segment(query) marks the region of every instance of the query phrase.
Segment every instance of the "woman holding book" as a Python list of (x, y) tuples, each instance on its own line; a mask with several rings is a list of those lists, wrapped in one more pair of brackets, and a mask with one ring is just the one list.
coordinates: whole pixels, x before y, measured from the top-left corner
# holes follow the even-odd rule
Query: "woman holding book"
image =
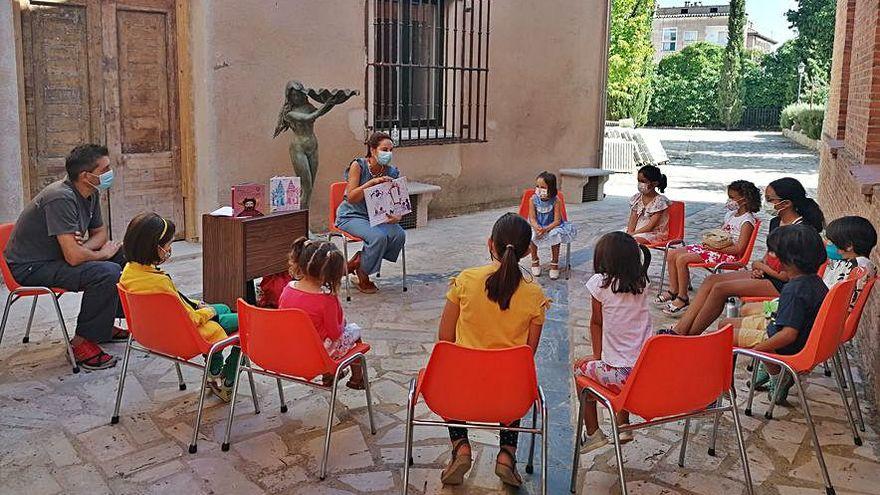
[(362, 251), (358, 252), (348, 262), (348, 273), (355, 273), (358, 278), (357, 289), (363, 293), (372, 294), (379, 290), (371, 280), (369, 276), (379, 272), (382, 260), (396, 262), (405, 243), (405, 232), (399, 224), (400, 217), (389, 215), (387, 222), (371, 227), (365, 199), (365, 189), (399, 178), (399, 170), (391, 165), (393, 144), (391, 137), (387, 133), (374, 132), (367, 141), (367, 154), (352, 161), (344, 175), (347, 184), (345, 197), (337, 210), (336, 227), (363, 240), (364, 244)]

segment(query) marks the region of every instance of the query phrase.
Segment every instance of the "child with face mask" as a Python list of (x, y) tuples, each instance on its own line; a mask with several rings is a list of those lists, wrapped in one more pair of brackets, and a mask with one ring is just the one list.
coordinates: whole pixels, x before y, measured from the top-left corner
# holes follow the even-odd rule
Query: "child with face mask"
[(558, 193), (556, 176), (550, 172), (544, 171), (539, 174), (535, 181), (535, 192), (529, 205), (529, 222), (533, 230), (530, 249), (532, 260), (531, 274), (536, 277), (541, 276), (542, 271), (538, 251), (539, 247), (550, 247), (552, 256), (549, 276), (552, 281), (558, 279), (560, 273), (558, 264), (560, 244), (572, 242), (576, 238), (577, 232), (575, 226), (563, 218), (564, 204)]
[(756, 226), (757, 220), (755, 215), (761, 208), (761, 195), (759, 190), (752, 182), (738, 180), (731, 183), (727, 188), (728, 200), (724, 207), (727, 211), (721, 229), (730, 237), (730, 246), (719, 248), (712, 248), (703, 244), (694, 244), (670, 251), (667, 257), (667, 268), (669, 275), (669, 288), (665, 293), (657, 295), (656, 302), (664, 307), (663, 312), (669, 315), (677, 315), (685, 310), (689, 304), (689, 264), (706, 262), (714, 264), (737, 261), (746, 249)]
[(668, 208), (670, 204), (670, 200), (662, 194), (665, 190), (667, 185), (667, 178), (657, 166), (647, 165), (639, 169), (637, 176), (638, 184), (638, 193), (630, 198), (630, 205), (631, 211), (627, 225), (626, 232), (634, 237), (639, 244), (649, 244), (666, 241), (668, 237), (668, 225), (669, 221)]
[[(170, 276), (158, 267), (171, 258), (171, 244), (174, 239), (175, 227), (173, 222), (151, 212), (138, 214), (128, 225), (123, 242), (127, 263), (121, 274), (120, 283), (126, 290), (136, 294), (153, 293), (166, 293), (178, 297), (181, 305), (203, 338), (210, 343), (217, 342), (236, 332), (238, 328), (238, 317), (228, 306), (221, 304), (208, 304), (190, 299), (177, 289)], [(221, 352), (214, 354), (209, 365), (209, 385), (213, 393), (226, 402), (230, 401), (240, 351), (239, 347), (232, 347), (230, 353), (224, 362)]]

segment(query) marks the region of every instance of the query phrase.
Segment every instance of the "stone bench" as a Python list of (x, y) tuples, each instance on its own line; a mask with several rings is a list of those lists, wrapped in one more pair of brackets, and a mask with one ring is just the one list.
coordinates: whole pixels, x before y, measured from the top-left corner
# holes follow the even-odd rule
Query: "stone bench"
[(426, 225), (428, 221), (428, 207), (435, 193), (442, 191), (440, 186), (412, 181), (407, 181), (410, 198), (413, 211), (402, 218), (400, 224), (405, 229), (418, 228)]
[(561, 182), (561, 190), (567, 203), (582, 203), (588, 201), (604, 200), (604, 185), (608, 178), (613, 173), (612, 171), (596, 168), (567, 168), (559, 170)]

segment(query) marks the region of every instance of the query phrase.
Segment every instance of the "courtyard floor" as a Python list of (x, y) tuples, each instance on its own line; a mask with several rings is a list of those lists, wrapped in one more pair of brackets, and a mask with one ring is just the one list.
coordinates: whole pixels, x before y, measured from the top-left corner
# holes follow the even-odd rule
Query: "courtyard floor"
[[(327, 478), (320, 482), (318, 474), (328, 396), (297, 385), (285, 386), (290, 411), (281, 414), (274, 381), (256, 377), (263, 413), (254, 415), (247, 396), (240, 395), (230, 452), (220, 451), (228, 407), (209, 396), (197, 455), (186, 453), (196, 406), (199, 375), (183, 370), (190, 389), (179, 392), (174, 368), (165, 361), (133, 354), (119, 425), (109, 425), (120, 369), (71, 375), (47, 300), (40, 304), (30, 344), (21, 344), (27, 315), (27, 304), (14, 306), (0, 356), (0, 493), (37, 495), (186, 493), (191, 494), (337, 494), (400, 493), (406, 393), (409, 380), (425, 365), (436, 334), (448, 278), (462, 269), (488, 262), (485, 242), (493, 222), (504, 210), (493, 210), (452, 218), (432, 220), (426, 228), (407, 231), (409, 293), (400, 293), (400, 266), (385, 265), (378, 295), (355, 294), (345, 308), (348, 320), (359, 323), (373, 349), (369, 356), (378, 432), (370, 435), (363, 394), (341, 387)], [(609, 182), (605, 201), (567, 207), (581, 234), (572, 247), (574, 270), (570, 281), (539, 279), (553, 303), (536, 360), (550, 408), (549, 494), (567, 494), (573, 442), (574, 402), (569, 363), (588, 352), (589, 303), (583, 283), (591, 273), (592, 247), (601, 234), (625, 226), (628, 198), (636, 188), (633, 176), (616, 176)], [(663, 171), (671, 177), (667, 196), (688, 202), (688, 237), (721, 224), (725, 184), (737, 178), (747, 178), (761, 185), (786, 174), (800, 178), (810, 189), (816, 186), (817, 158), (775, 133), (657, 130), (672, 159)], [(707, 456), (709, 421), (697, 421), (685, 469), (676, 466), (683, 424), (677, 423), (637, 433), (634, 441), (624, 447), (630, 494), (745, 494), (730, 420), (722, 421), (716, 458)], [(778, 408), (774, 421), (763, 420), (767, 394), (758, 394), (754, 419), (742, 416), (756, 493), (783, 495), (825, 493), (800, 407)], [(807, 389), (837, 493), (877, 493), (880, 482), (880, 438), (869, 424), (864, 446), (855, 448), (833, 380), (815, 372), (809, 377)], [(497, 434), (474, 433), (475, 465), (462, 488), (442, 488), (438, 475), (450, 452), (445, 429), (416, 429), (411, 493), (507, 493), (493, 473)], [(580, 460), (580, 493), (618, 493), (614, 451), (609, 447)], [(201, 258), (197, 248), (181, 244), (167, 268), (184, 293), (201, 293)], [(524, 436), (520, 443), (520, 469), (528, 483), (519, 493), (538, 493), (538, 478), (523, 474), (528, 444)], [(76, 295), (63, 298), (63, 307), (72, 327), (78, 301)], [(745, 394), (745, 370), (741, 363), (736, 383), (742, 401)], [(876, 424), (875, 405), (863, 401), (868, 422)], [(109, 345), (107, 350), (121, 356), (123, 345)], [(654, 326), (669, 322), (657, 311)]]

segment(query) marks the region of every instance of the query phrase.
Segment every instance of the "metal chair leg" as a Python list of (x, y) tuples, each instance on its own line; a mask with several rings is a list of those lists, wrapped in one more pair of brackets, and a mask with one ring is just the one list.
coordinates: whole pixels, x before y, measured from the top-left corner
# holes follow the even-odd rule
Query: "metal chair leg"
[(835, 371), (835, 378), (838, 386), (838, 390), (846, 412), (851, 428), (853, 436), (853, 441), (856, 446), (861, 446), (862, 442), (853, 415), (846, 392), (844, 388), (845, 378), (842, 369), (842, 364), (839, 355), (839, 350), (832, 358)]
[(10, 293), (7, 297), (2, 318), (2, 323), (0, 323), (0, 342), (2, 342), (2, 339), (8, 319), (9, 314), (11, 306), (17, 299)]
[(566, 243), (566, 280), (570, 279), (572, 269), (571, 260), (571, 243)]
[[(195, 422), (193, 426), (193, 436), (188, 450), (190, 454), (195, 454), (197, 451), (197, 443), (201, 420), (202, 416), (205, 397), (209, 372), (209, 366), (206, 365), (203, 371), (202, 381), (201, 385)], [(210, 363), (214, 353), (210, 351), (205, 363)]]
[(571, 472), (570, 493), (576, 493), (579, 463), (581, 438), (582, 436), (584, 425), (584, 420), (583, 416), (587, 391), (582, 391), (579, 395), (577, 415), (578, 415), (577, 424), (575, 431), (574, 448)]
[(236, 370), (236, 377), (234, 381), (232, 394), (229, 408), (229, 412), (224, 439), (220, 449), (223, 451), (228, 451), (230, 447), (230, 443), (231, 431), (234, 418), (236, 400), (238, 389), (241, 379), (243, 358), (243, 354), (239, 354)]
[(59, 296), (52, 294), (52, 301), (53, 301), (59, 323), (67, 345), (69, 360), (73, 367), (73, 373), (78, 373), (80, 369), (76, 361), (70, 341), (70, 337), (61, 310), (60, 305), (58, 300)]
[(669, 249), (663, 249), (664, 255), (661, 270), (660, 286), (657, 294), (662, 294), (665, 283), (665, 279), (667, 263), (667, 258)]
[(185, 383), (179, 363), (175, 362), (174, 365), (175, 365), (176, 373), (178, 378), (179, 388), (180, 391), (186, 390), (186, 383)]
[(618, 472), (621, 485), (620, 491), (621, 495), (629, 495), (627, 490), (623, 464), (624, 461), (619, 438), (619, 430), (613, 409), (612, 409), (609, 403), (606, 407), (610, 413), (612, 420), (610, 421), (612, 426), (613, 440), (618, 467)]
[(549, 441), (547, 432), (548, 424), (548, 410), (543, 395), (541, 395), (541, 444), (542, 448), (541, 459), (541, 491), (542, 495), (547, 495), (548, 475), (549, 453)]
[(730, 396), (729, 397), (731, 404), (731, 411), (733, 416), (734, 426), (744, 474), (747, 485), (748, 495), (754, 495), (754, 489), (743, 435), (741, 423), (736, 402), (734, 399), (734, 389), (732, 386), (729, 392)]
[[(346, 273), (344, 277), (344, 281), (346, 297), (346, 301), (349, 302), (351, 301), (350, 278), (350, 274)], [(348, 262), (349, 258), (347, 244), (347, 239), (342, 235), (343, 247), (343, 252), (346, 263)]]
[[(252, 401), (254, 406), (255, 414), (259, 414), (261, 412), (258, 397), (255, 388), (255, 384), (253, 375), (253, 371), (248, 370), (248, 376), (250, 388), (251, 389)], [(248, 367), (252, 364), (246, 356), (244, 360)]]
[(366, 356), (362, 356), (360, 360), (360, 364), (362, 368), (362, 374), (365, 386), (365, 396), (367, 405), (368, 417), (369, 418), (371, 434), (375, 435), (377, 430), (375, 425), (370, 385), (367, 366)]
[(402, 258), (402, 276), (403, 292), (408, 292), (407, 281), (406, 258), (406, 250), (404, 245), (401, 252)]
[(325, 433), (323, 453), (321, 462), (319, 478), (324, 481), (326, 474), (326, 466), (329, 453), (330, 441), (332, 430), (337, 392), (342, 368), (337, 368), (334, 376), (334, 380), (331, 391), (331, 397), (328, 414), (327, 424), (327, 428)]
[(744, 411), (745, 415), (751, 417), (752, 415), (752, 408), (755, 391), (756, 383), (757, 376), (760, 363), (759, 363), (758, 359), (754, 358), (753, 357), (751, 367), (752, 365), (752, 374), (750, 384), (749, 392), (745, 409)]
[(409, 474), (412, 455), (413, 420), (415, 403), (414, 405), (415, 398), (414, 397), (416, 380), (412, 379), (410, 383), (407, 404), (407, 414), (405, 428), (404, 464), (403, 477), (403, 495), (407, 495), (409, 488)]
[(120, 374), (114, 411), (111, 420), (111, 424), (117, 424), (119, 421), (119, 414), (123, 392), (124, 384), (128, 366), (131, 349), (132, 336), (130, 334), (129, 337), (123, 359), (122, 367), (120, 371)]
[(679, 455), (679, 461), (678, 463), (679, 467), (684, 467), (687, 445), (689, 435), (690, 425), (690, 418), (685, 419), (684, 429), (683, 430), (682, 443)]
[(29, 337), (36, 308), (39, 295), (35, 295), (32, 302), (25, 334), (22, 340), (22, 343), (29, 343)]
[[(710, 446), (708, 450), (708, 455), (714, 457), (716, 454), (716, 444), (717, 434), (719, 423), (721, 413), (719, 412), (714, 414), (713, 425), (713, 430), (712, 430)], [(716, 402), (715, 406), (719, 408), (722, 404), (722, 400), (719, 396), (719, 398)]]
[(811, 414), (803, 385), (799, 377), (792, 370), (792, 374), (794, 378), (798, 391), (800, 400), (802, 405), (813, 445), (816, 450), (817, 458), (826, 489), (826, 494), (830, 495), (834, 495), (835, 491), (832, 485), (816, 431), (814, 422)]
[[(787, 371), (783, 368), (780, 372), (781, 374), (778, 380), (776, 388), (773, 395), (770, 399), (769, 407), (765, 414), (765, 419), (772, 419), (774, 410), (777, 402), (781, 399), (782, 390), (785, 386), (786, 382), (789, 378)], [(791, 379), (797, 379), (797, 376), (792, 376)], [(796, 375), (793, 372), (792, 375)]]
[(852, 367), (847, 354), (845, 344), (841, 346), (840, 353), (842, 360), (842, 364), (844, 368), (845, 376), (849, 384), (852, 393), (854, 406), (860, 431), (865, 432), (865, 425), (859, 401), (857, 389), (854, 380), (852, 372)]
[(824, 374), (826, 377), (831, 377), (832, 375), (830, 368), (827, 362), (823, 362), (823, 366)]
[(280, 405), (281, 403), (280, 409), (281, 413), (286, 413), (288, 410), (285, 400), (282, 381), (280, 378), (276, 378), (276, 381), (279, 395)]
[[(525, 470), (527, 474), (533, 474), (534, 470), (533, 461), (534, 461), (535, 441), (536, 433), (530, 433), (530, 444), (528, 460)], [(533, 405), (532, 412), (532, 421), (531, 426), (533, 429), (537, 427), (537, 403)]]

